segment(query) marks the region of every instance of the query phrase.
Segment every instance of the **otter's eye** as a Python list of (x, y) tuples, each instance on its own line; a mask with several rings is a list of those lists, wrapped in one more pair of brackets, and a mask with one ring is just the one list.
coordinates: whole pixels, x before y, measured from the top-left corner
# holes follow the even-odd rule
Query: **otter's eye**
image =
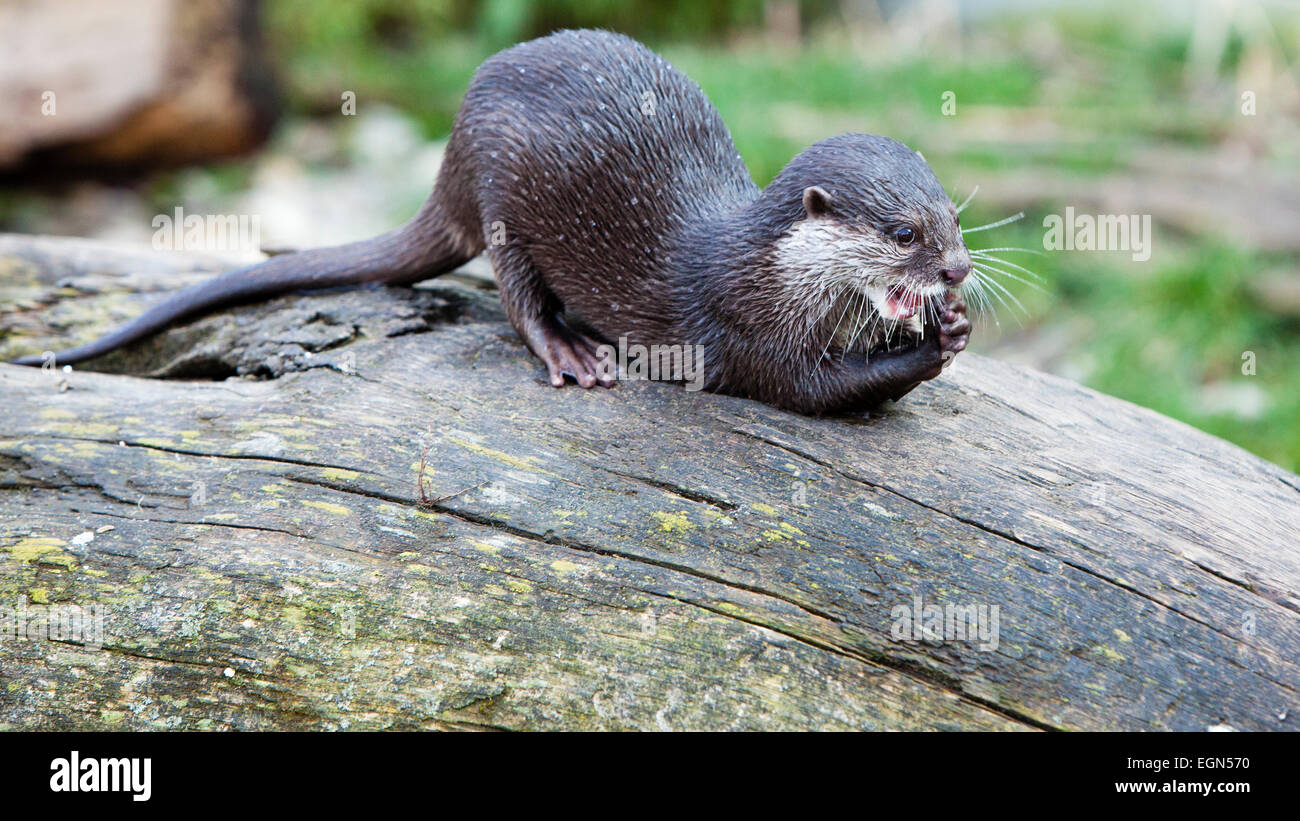
[(897, 243), (904, 246), (910, 245), (917, 239), (917, 233), (912, 227), (904, 226), (894, 230), (893, 237)]

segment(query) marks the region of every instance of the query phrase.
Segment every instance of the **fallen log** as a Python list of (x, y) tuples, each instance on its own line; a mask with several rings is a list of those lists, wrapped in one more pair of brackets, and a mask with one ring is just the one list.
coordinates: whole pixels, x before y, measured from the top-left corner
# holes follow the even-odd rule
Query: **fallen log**
[[(554, 390), (504, 319), (494, 294), (449, 277), (420, 286), (292, 296), (207, 317), (95, 363), (70, 371), (0, 366), (0, 728), (930, 729), (1294, 730), (1300, 665), (1300, 477), (1180, 423), (1060, 379), (967, 353), (942, 377), (873, 415), (815, 419), (662, 383), (626, 382), (611, 390)], [(189, 256), (129, 252), (79, 241), (0, 237), (0, 358), (84, 341), (221, 263)], [(53, 629), (69, 612), (102, 619), (102, 636)]]

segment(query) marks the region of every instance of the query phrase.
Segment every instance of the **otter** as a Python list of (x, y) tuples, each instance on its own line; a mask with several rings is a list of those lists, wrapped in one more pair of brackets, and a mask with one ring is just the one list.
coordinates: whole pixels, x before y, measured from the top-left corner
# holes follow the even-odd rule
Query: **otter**
[[(407, 224), (370, 240), (276, 256), (180, 291), (108, 335), (55, 355), (58, 364), (83, 362), (203, 312), (291, 292), (375, 283), (406, 286), (453, 270), (487, 249), (507, 316), (524, 343), (546, 365), (552, 385), (611, 386), (615, 381), (596, 336), (648, 345), (702, 346), (703, 387), (810, 414), (871, 409), (938, 375), (949, 359), (966, 347), (971, 327), (959, 286), (972, 269), (956, 208), (921, 155), (890, 138), (849, 133), (816, 143), (799, 154), (762, 190), (755, 185), (720, 115), (697, 84), (652, 51), (628, 37), (604, 31), (569, 30), (513, 46), (486, 60), (476, 72), (459, 110), (431, 196)], [(29, 355), (16, 364), (40, 365), (43, 357)]]

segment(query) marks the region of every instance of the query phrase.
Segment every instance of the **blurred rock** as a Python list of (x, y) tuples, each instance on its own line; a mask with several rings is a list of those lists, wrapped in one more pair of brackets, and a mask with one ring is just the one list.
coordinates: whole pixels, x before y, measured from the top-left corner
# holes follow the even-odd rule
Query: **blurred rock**
[[(239, 166), (248, 177), (233, 188), (223, 176), (230, 166), (195, 166), (164, 175), (166, 194), (151, 193), (148, 186), (126, 186), (106, 180), (82, 180), (51, 193), (27, 191), (4, 229), (22, 233), (68, 235), (148, 245), (157, 231), (152, 219), (181, 207), (186, 213), (206, 215), (245, 215), (259, 219), (260, 248), (268, 253), (339, 244), (387, 232), (412, 216), (431, 192), (445, 144), (421, 139), (413, 120), (390, 107), (374, 104), (332, 126), (319, 121), (288, 118), (265, 149)], [(257, 252), (226, 251), (237, 259), (259, 259)]]
[(1300, 317), (1300, 270), (1292, 268), (1282, 268), (1267, 271), (1254, 278), (1250, 283), (1250, 290), (1261, 306), (1272, 313), (1290, 317)]
[[(270, 149), (256, 157), (250, 189), (226, 200), (205, 205), (207, 210), (261, 215), (264, 249), (299, 249), (359, 240), (387, 231), (411, 217), (431, 192), (445, 144), (423, 141), (412, 120), (394, 109), (377, 104), (366, 107), (341, 127), (322, 134), (318, 123), (289, 121)], [(317, 141), (316, 156), (341, 156), (345, 162), (320, 164), (306, 160), (296, 147)]]
[(1252, 382), (1237, 381), (1233, 382), (1217, 381), (1202, 386), (1199, 392), (1200, 406), (1204, 413), (1215, 415), (1228, 415), (1247, 420), (1258, 420), (1267, 411), (1269, 403), (1268, 397), (1264, 390)]
[(44, 0), (0, 4), (0, 124), (0, 169), (7, 172), (61, 170), (113, 172), (179, 165), (245, 152), (264, 141), (279, 110), (278, 98), (261, 46), (258, 0), (138, 0), (128, 3), (104, 3), (99, 0)]

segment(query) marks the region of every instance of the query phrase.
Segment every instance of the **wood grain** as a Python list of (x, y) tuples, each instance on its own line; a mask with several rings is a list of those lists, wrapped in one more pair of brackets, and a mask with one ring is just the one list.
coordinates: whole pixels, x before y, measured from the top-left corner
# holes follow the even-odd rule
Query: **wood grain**
[[(185, 377), (168, 379), (0, 366), (0, 604), (103, 606), (103, 647), (9, 636), (0, 641), (0, 728), (876, 729), (1111, 730), (1296, 729), (1300, 667), (1300, 478), (1183, 424), (1060, 379), (970, 354), (905, 400), (866, 417), (815, 419), (667, 384), (625, 381), (612, 390), (554, 389), (505, 321), (494, 295), (449, 278), (420, 287), (292, 296), (206, 318), (94, 364), (111, 370)], [(8, 236), (0, 240), (0, 355), (7, 357), (93, 336), (216, 263), (57, 240)], [(997, 645), (955, 638), (907, 642), (893, 628), (919, 596), (923, 605), (999, 608)]]

